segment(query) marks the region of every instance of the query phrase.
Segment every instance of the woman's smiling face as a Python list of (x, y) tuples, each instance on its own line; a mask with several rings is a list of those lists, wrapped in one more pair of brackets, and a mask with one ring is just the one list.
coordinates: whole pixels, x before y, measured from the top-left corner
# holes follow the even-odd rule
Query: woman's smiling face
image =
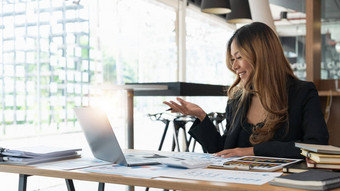
[(251, 65), (244, 59), (243, 60), (241, 53), (240, 55), (239, 49), (237, 45), (234, 40), (231, 45), (231, 56), (232, 68), (235, 72), (240, 78), (243, 84), (247, 81), (253, 69)]

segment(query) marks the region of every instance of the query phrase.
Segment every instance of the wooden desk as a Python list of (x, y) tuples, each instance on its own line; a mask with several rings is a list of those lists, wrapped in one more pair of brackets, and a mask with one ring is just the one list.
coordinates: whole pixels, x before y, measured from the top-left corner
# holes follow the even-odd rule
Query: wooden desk
[[(112, 174), (98, 173), (88, 172), (77, 170), (55, 170), (38, 168), (31, 166), (3, 165), (0, 164), (0, 172), (3, 172), (20, 174), (19, 185), (19, 191), (26, 191), (27, 176), (32, 175), (60, 178), (65, 179), (68, 187), (68, 191), (75, 191), (72, 180), (79, 180), (99, 182), (98, 191), (104, 191), (104, 183), (109, 183), (126, 185), (147, 187), (188, 191), (206, 191), (210, 190), (217, 191), (228, 191), (241, 190), (245, 191), (249, 190), (268, 191), (279, 191), (283, 190), (292, 191), (301, 191), (301, 189), (296, 189), (269, 185), (268, 183), (261, 185), (253, 185), (208, 181), (206, 181), (169, 178), (145, 178), (129, 176), (125, 176)], [(339, 189), (334, 189), (334, 191), (340, 191), (340, 187)], [(135, 150), (129, 150), (126, 152), (132, 152)]]
[[(49, 177), (62, 178), (68, 180), (81, 180), (98, 182), (103, 183), (108, 183), (147, 187), (167, 189), (181, 190), (186, 191), (203, 191), (212, 190), (216, 191), (245, 190), (272, 191), (291, 190), (298, 190), (296, 189), (291, 189), (282, 187), (274, 186), (269, 185), (268, 183), (260, 186), (256, 185), (236, 184), (231, 183), (215, 182), (206, 181), (190, 180), (177, 179), (169, 178), (157, 178), (153, 179), (147, 178), (133, 177), (117, 175), (100, 173), (93, 173), (85, 172), (77, 170), (56, 170), (36, 168), (31, 166), (2, 165), (1, 165), (0, 166), (0, 172), (16, 173), (22, 175), (33, 175)], [(27, 187), (21, 187), (18, 191), (24, 191)]]

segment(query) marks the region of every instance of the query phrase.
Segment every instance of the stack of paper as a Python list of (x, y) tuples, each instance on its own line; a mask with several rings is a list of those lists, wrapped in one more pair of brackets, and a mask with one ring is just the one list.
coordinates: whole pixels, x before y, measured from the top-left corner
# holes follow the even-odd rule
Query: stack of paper
[(0, 148), (0, 164), (9, 164), (26, 165), (53, 161), (65, 159), (75, 158), (80, 157), (80, 154), (77, 152), (82, 150), (78, 148), (74, 149), (65, 149), (48, 147), (42, 146), (37, 146), (39, 147), (21, 148), (23, 149), (14, 150), (10, 149)]

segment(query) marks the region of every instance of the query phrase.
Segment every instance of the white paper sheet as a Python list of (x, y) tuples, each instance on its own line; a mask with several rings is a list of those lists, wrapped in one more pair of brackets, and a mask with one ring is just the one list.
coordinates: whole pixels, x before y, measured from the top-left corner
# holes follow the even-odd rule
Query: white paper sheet
[(173, 152), (175, 153), (171, 153), (161, 154), (163, 155), (172, 158), (177, 158), (189, 160), (195, 160), (206, 161), (211, 162), (211, 165), (219, 166), (223, 166), (223, 163), (241, 157), (232, 157), (228, 158), (216, 157), (211, 154), (205, 153), (184, 152)]
[(190, 170), (170, 172), (169, 173), (162, 176), (163, 177), (176, 178), (185, 179), (200, 180), (213, 181), (230, 183), (251, 184), (256, 185), (260, 185), (264, 184), (268, 182), (274, 178), (281, 175), (283, 173), (273, 172), (263, 172), (241, 171), (229, 170), (209, 169), (188, 169)]
[(138, 167), (127, 167), (115, 164), (113, 165), (106, 165), (87, 168), (80, 170), (88, 172), (104, 173), (120, 175), (136, 177), (152, 178), (161, 177), (175, 178), (184, 179), (201, 180), (218, 182), (235, 183), (246, 184), (261, 185), (266, 183), (282, 174), (281, 172), (263, 172), (241, 171), (230, 170), (208, 169), (190, 169), (170, 168), (164, 165), (136, 166)]
[(186, 169), (169, 168), (165, 165), (157, 165), (141, 166), (129, 167), (123, 166), (116, 164), (112, 164), (114, 165), (109, 165), (99, 166), (82, 169), (81, 168), (82, 171), (91, 172), (103, 173), (120, 175), (136, 177), (153, 178), (168, 174), (169, 173), (181, 172), (182, 171)]
[(66, 160), (53, 162), (40, 164), (36, 165), (32, 165), (38, 168), (48, 169), (57, 170), (69, 170), (83, 168), (87, 167), (105, 165), (110, 164), (110, 162), (108, 162), (92, 158), (77, 158), (79, 159)]

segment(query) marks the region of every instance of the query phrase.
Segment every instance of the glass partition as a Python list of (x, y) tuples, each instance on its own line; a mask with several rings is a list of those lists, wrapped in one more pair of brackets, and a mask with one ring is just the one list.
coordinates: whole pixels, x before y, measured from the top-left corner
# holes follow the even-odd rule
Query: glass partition
[[(290, 9), (284, 9), (275, 16), (275, 12), (273, 14), (275, 21), (285, 53), (291, 63), (295, 73), (300, 79), (306, 79), (305, 49), (305, 19), (306, 15), (304, 14), (305, 10), (305, 1), (297, 2), (294, 3), (297, 4), (296, 8), (292, 7), (287, 7)], [(332, 0), (321, 0), (321, 48), (321, 79), (339, 79), (340, 75), (340, 9), (340, 2)], [(271, 0), (272, 2), (279, 3), (279, 1)], [(286, 13), (284, 18), (282, 17), (284, 12)], [(297, 13), (301, 11), (300, 15)]]
[(321, 9), (322, 25), (321, 23), (322, 45), (321, 52), (322, 56), (321, 67), (321, 79), (340, 79), (340, 2), (331, 0), (323, 0)]
[(271, 9), (277, 32), (281, 41), (285, 55), (289, 61), (295, 74), (299, 79), (304, 80), (306, 79), (306, 69), (305, 50), (306, 22), (305, 5), (305, 1), (292, 1), (288, 2), (276, 0), (270, 0), (271, 4)]

